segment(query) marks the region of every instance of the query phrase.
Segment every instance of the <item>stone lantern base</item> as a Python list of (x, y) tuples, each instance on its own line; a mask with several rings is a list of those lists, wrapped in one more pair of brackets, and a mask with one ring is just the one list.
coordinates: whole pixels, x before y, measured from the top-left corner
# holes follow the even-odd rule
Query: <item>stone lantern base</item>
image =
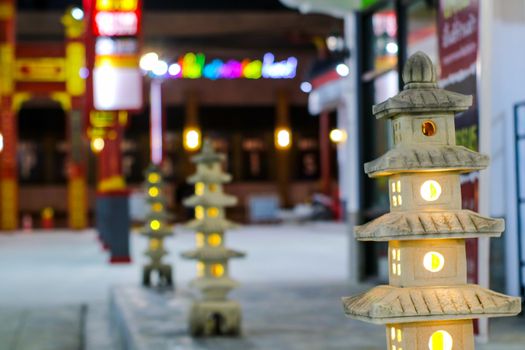
[(241, 332), (241, 307), (237, 302), (231, 301), (198, 301), (193, 304), (190, 313), (190, 333), (194, 336), (238, 336)]
[(164, 265), (166, 264), (158, 265), (148, 264), (143, 267), (143, 275), (142, 284), (145, 286), (151, 286), (152, 278), (151, 278), (154, 272), (157, 272), (158, 281), (157, 285), (163, 287), (173, 287), (172, 268), (170, 265)]

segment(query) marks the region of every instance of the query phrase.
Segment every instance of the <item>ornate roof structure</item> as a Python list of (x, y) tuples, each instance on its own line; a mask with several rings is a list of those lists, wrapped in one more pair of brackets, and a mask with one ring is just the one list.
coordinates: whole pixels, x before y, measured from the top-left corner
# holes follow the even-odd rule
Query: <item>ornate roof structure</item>
[(383, 118), (389, 118), (404, 112), (414, 113), (433, 112), (450, 112), (452, 113), (466, 111), (472, 104), (472, 97), (438, 88), (436, 81), (437, 75), (434, 66), (428, 56), (421, 52), (418, 52), (409, 58), (403, 72), (403, 79), (405, 83), (405, 89), (397, 95), (373, 107), (373, 112), (378, 119)]
[(193, 259), (209, 261), (220, 261), (231, 258), (244, 257), (245, 253), (226, 248), (222, 246), (215, 249), (202, 249), (200, 248), (182, 253), (182, 256), (189, 259)]
[(432, 238), (460, 238), (489, 237), (499, 237), (504, 230), (504, 220), (485, 217), (469, 210), (459, 210), (455, 211), (400, 211), (388, 213), (370, 222), (355, 228), (355, 235), (358, 240), (367, 241), (412, 240), (416, 240)]
[(195, 231), (205, 233), (219, 232), (223, 232), (227, 230), (237, 228), (238, 225), (229, 220), (222, 218), (205, 218), (200, 220), (195, 219), (185, 224), (185, 228)]
[(221, 184), (230, 182), (232, 178), (231, 174), (222, 173), (218, 174), (217, 172), (204, 169), (202, 169), (200, 173), (196, 173), (188, 178), (187, 181), (188, 183), (193, 184), (200, 182), (205, 183), (219, 183)]
[(446, 286), (408, 287), (378, 286), (367, 292), (356, 296), (343, 298), (344, 312), (349, 316), (369, 322), (379, 324), (440, 320), (467, 319), (486, 317), (511, 316), (519, 313), (521, 309), (521, 300), (517, 297), (511, 297), (483, 288), (477, 285), (467, 284), (468, 285)]
[(222, 193), (210, 193), (205, 196), (194, 195), (184, 200), (183, 204), (188, 207), (203, 206), (209, 207), (210, 206), (215, 206), (224, 207), (233, 206), (237, 204), (237, 198), (233, 196)]
[(197, 154), (191, 158), (192, 162), (197, 163), (209, 163), (220, 162), (224, 160), (225, 156), (221, 154), (215, 152), (211, 143), (210, 140), (206, 139), (207, 140), (204, 140), (202, 148), (200, 153)]
[(486, 168), (489, 162), (489, 157), (485, 155), (470, 150), (462, 146), (440, 145), (410, 144), (412, 145), (400, 145), (390, 150), (382, 156), (370, 162), (366, 163), (364, 167), (365, 171), (370, 177), (387, 176), (395, 173), (408, 172), (441, 171), (450, 171), (469, 172)]

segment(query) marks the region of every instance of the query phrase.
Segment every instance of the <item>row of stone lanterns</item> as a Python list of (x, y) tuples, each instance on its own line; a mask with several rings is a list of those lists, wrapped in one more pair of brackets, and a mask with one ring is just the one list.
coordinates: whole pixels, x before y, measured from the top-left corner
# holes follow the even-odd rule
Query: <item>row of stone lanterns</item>
[[(224, 246), (225, 231), (238, 226), (225, 218), (225, 208), (236, 204), (238, 199), (223, 192), (223, 184), (231, 182), (231, 175), (223, 172), (221, 164), (225, 159), (224, 155), (215, 152), (210, 141), (206, 139), (200, 152), (191, 159), (196, 165), (196, 173), (188, 178), (188, 183), (193, 184), (196, 192), (184, 201), (185, 206), (195, 208), (195, 219), (186, 224), (187, 228), (196, 232), (196, 249), (182, 254), (183, 258), (197, 260), (197, 277), (191, 282), (191, 286), (197, 288), (203, 297), (192, 304), (189, 320), (190, 331), (193, 336), (239, 335), (241, 328), (241, 308), (239, 303), (227, 299), (227, 294), (239, 284), (228, 275), (228, 259), (243, 257), (244, 253), (229, 249)], [(172, 231), (166, 226), (169, 216), (166, 212), (166, 202), (163, 192), (163, 185), (160, 170), (156, 165), (150, 165), (145, 174), (146, 179), (144, 189), (149, 207), (144, 226), (141, 233), (149, 238), (149, 243), (145, 255), (151, 259), (143, 268), (143, 286), (173, 287), (172, 271), (171, 266), (162, 262), (162, 257), (168, 254), (163, 242), (165, 237), (172, 235)], [(153, 277), (155, 272), (157, 277), (155, 284)]]

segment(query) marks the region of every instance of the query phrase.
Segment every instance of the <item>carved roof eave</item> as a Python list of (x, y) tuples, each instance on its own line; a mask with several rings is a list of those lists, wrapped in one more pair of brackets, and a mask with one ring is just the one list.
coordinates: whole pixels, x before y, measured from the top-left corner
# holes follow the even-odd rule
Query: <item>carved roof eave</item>
[(447, 171), (449, 172), (453, 171), (461, 173), (474, 171), (483, 169), (487, 167), (489, 163), (489, 157), (462, 146), (448, 145), (440, 145), (412, 144), (414, 145), (398, 146), (390, 150), (382, 156), (364, 165), (365, 172), (371, 177), (386, 176), (398, 173), (417, 172)]
[(231, 258), (241, 258), (245, 256), (245, 253), (227, 248), (222, 247), (216, 248), (211, 248), (203, 247), (188, 251), (181, 254), (184, 258), (188, 259), (192, 259), (201, 260), (209, 262), (220, 261), (224, 261)]
[(184, 227), (190, 230), (206, 233), (223, 232), (227, 230), (234, 229), (239, 227), (239, 225), (233, 222), (226, 219), (220, 218), (206, 218), (204, 219), (195, 219), (191, 221), (184, 225)]
[(173, 235), (173, 230), (168, 228), (163, 228), (158, 230), (154, 230), (147, 228), (140, 228), (142, 229), (138, 232), (142, 235), (153, 238), (162, 238)]
[(378, 218), (363, 225), (356, 226), (354, 230), (356, 239), (363, 241), (415, 240), (433, 238), (439, 239), (452, 238), (499, 237), (504, 230), (505, 226), (503, 219), (495, 219), (482, 216), (470, 210), (453, 210), (449, 211), (400, 211), (387, 213)]
[(237, 198), (233, 196), (222, 193), (218, 194), (208, 194), (199, 196), (197, 195), (192, 195), (191, 197), (187, 198), (183, 201), (183, 205), (187, 207), (193, 207), (198, 206), (211, 207), (209, 206), (218, 207), (228, 207), (233, 206), (237, 204)]
[(343, 298), (343, 307), (347, 316), (367, 322), (377, 324), (402, 323), (443, 320), (466, 319), (472, 319), (482, 317), (500, 317), (517, 315), (521, 310), (521, 298), (508, 296), (484, 288), (477, 285), (468, 284), (453, 286), (398, 287), (384, 285), (376, 287), (369, 291), (359, 295)]
[(200, 182), (209, 184), (210, 183), (217, 183), (221, 184), (231, 182), (232, 178), (231, 174), (211, 172), (199, 172), (192, 175), (186, 180), (190, 184), (194, 184)]
[(438, 113), (442, 112), (447, 113), (456, 113), (466, 111), (472, 104), (472, 96), (457, 93), (437, 88), (428, 88), (424, 89), (405, 89), (395, 96), (390, 98), (384, 102), (373, 106), (373, 113), (377, 119), (386, 118), (390, 118), (402, 113)]

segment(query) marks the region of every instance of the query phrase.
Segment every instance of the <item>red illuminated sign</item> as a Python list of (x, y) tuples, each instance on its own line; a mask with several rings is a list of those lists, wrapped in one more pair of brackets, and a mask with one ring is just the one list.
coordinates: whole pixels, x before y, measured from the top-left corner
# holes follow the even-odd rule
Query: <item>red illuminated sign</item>
[(139, 1), (127, 0), (98, 0), (94, 9), (92, 18), (93, 32), (95, 36), (117, 37), (128, 36), (137, 36), (140, 34), (141, 12), (141, 7)]

